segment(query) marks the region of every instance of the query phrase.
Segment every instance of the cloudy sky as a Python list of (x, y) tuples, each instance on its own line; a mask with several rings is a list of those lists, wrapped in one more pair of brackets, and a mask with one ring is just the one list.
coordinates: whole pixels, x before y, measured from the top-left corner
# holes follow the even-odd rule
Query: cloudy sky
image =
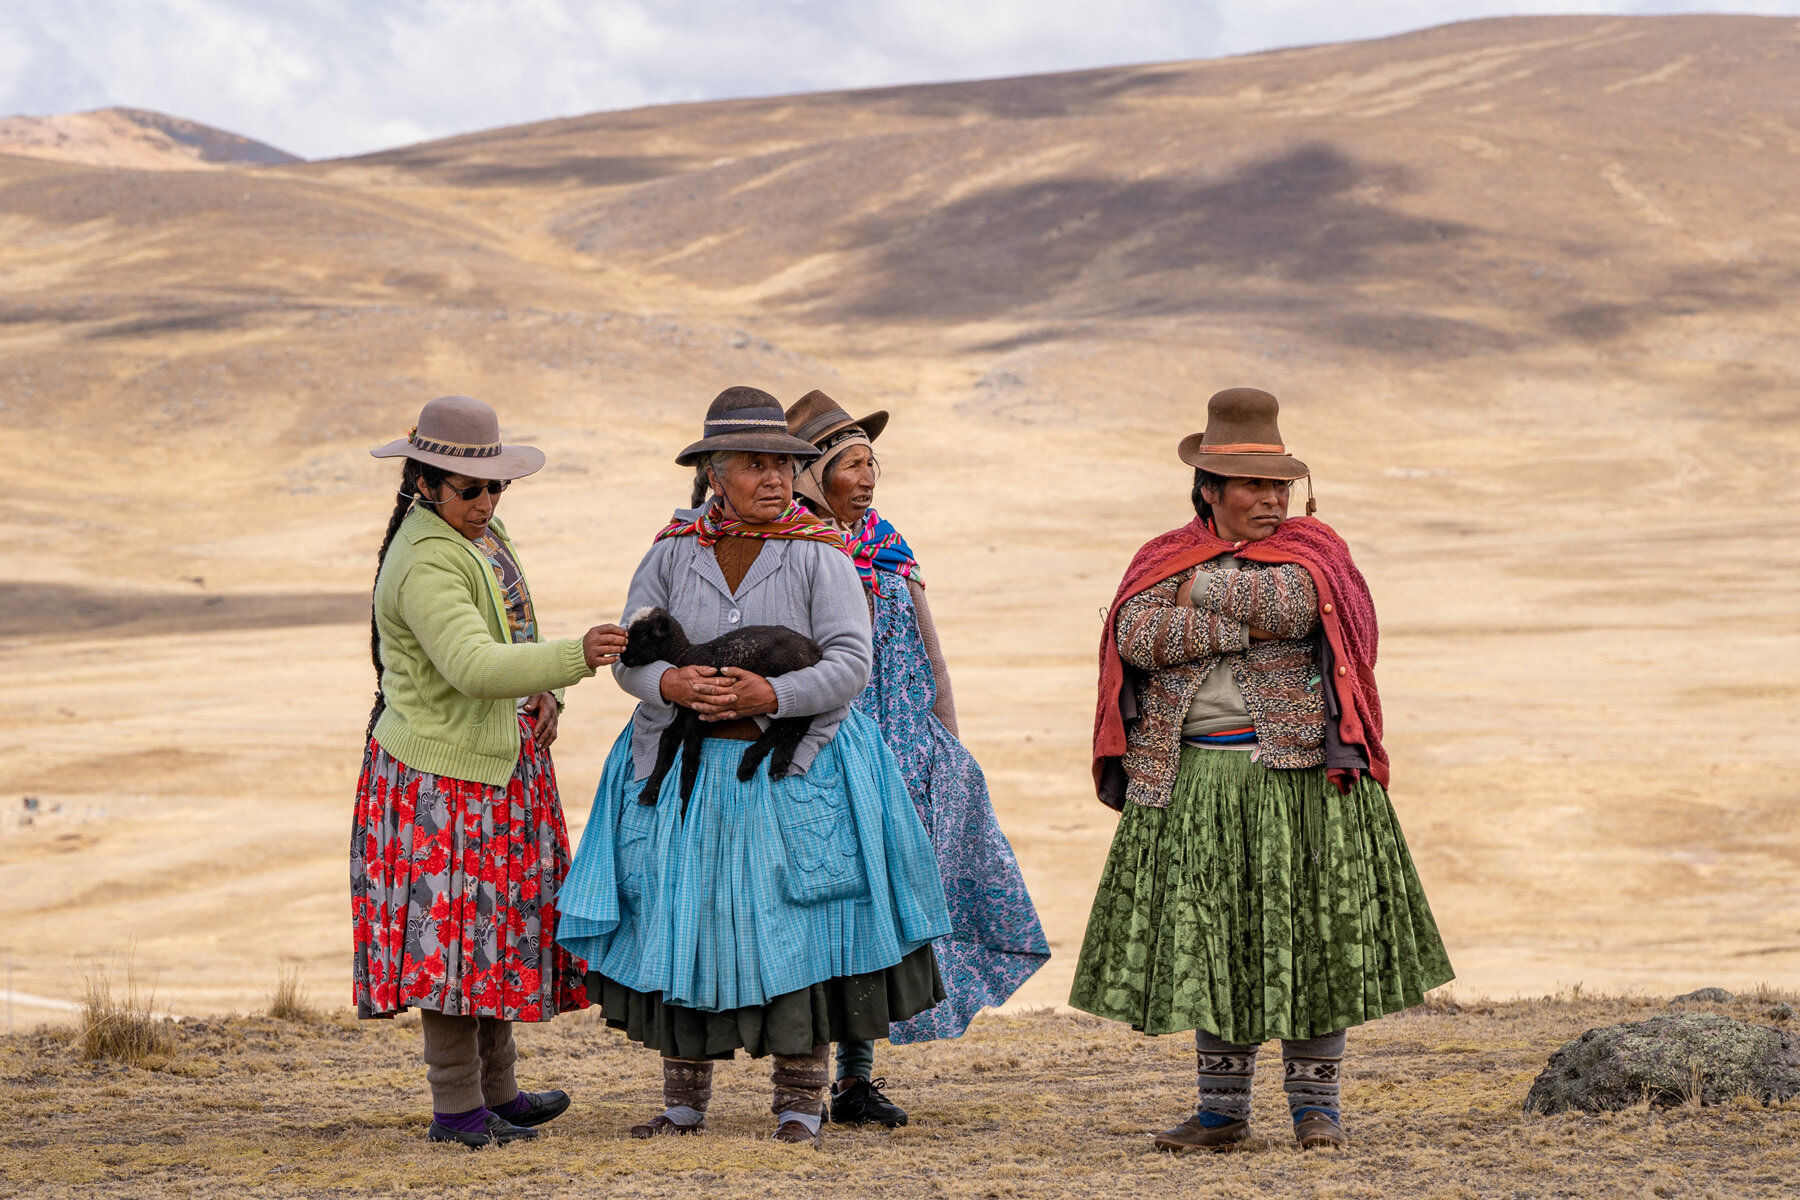
[(242, 133), (310, 158), (344, 155), (535, 119), (649, 104), (885, 84), (988, 77), (1137, 62), (1220, 56), (1300, 44), (1380, 36), (1464, 18), (1542, 12), (1621, 13), (1721, 11), (1800, 15), (1800, 0), (1366, 0), (493, 0), (0, 0), (0, 114), (72, 112), (115, 104), (160, 110)]

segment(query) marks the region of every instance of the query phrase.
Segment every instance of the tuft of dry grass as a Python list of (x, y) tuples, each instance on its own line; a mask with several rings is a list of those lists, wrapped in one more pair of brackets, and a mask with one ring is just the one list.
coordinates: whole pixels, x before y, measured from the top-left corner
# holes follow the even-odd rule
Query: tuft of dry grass
[(270, 994), (270, 1003), (267, 1011), (269, 1016), (279, 1020), (304, 1022), (316, 1019), (319, 1013), (310, 1006), (308, 992), (303, 979), (303, 969), (297, 961), (285, 960), (278, 967), (276, 982)]
[(111, 1059), (135, 1065), (168, 1053), (172, 1045), (166, 1022), (157, 1020), (153, 1012), (154, 988), (140, 993), (133, 957), (127, 956), (123, 966), (124, 978), (122, 989), (114, 983), (113, 971), (116, 964), (94, 965), (83, 973), (83, 987), (78, 1020), (78, 1038), (82, 1056), (88, 1060)]

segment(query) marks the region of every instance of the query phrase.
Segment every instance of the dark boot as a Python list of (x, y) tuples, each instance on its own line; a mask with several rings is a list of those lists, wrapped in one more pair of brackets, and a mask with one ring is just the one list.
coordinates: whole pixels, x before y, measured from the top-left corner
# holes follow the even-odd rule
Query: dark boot
[(831, 1100), (830, 1109), (830, 1121), (850, 1125), (878, 1124), (890, 1129), (908, 1124), (908, 1114), (885, 1096), (884, 1089), (887, 1081), (883, 1077), (872, 1080), (854, 1078), (841, 1081)]

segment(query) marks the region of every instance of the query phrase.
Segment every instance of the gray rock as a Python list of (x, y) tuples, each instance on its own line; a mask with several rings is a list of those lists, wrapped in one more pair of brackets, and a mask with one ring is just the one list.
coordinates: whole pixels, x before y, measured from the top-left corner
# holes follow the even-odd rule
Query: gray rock
[(1705, 987), (1673, 998), (1669, 1004), (1698, 1003), (1708, 1003), (1715, 1004), (1735, 1002), (1739, 997), (1725, 989), (1717, 987)]
[(1590, 1030), (1556, 1050), (1524, 1101), (1525, 1110), (1552, 1114), (1572, 1107), (1591, 1112), (1625, 1109), (1647, 1097), (1653, 1105), (1668, 1106), (1684, 1103), (1698, 1091), (1701, 1104), (1717, 1104), (1746, 1093), (1767, 1104), (1800, 1096), (1800, 1036), (1713, 1013), (1673, 1014)]
[(1767, 1011), (1765, 1016), (1771, 1020), (1782, 1021), (1794, 1020), (1797, 1014), (1794, 1005), (1784, 1002), (1777, 1005)]

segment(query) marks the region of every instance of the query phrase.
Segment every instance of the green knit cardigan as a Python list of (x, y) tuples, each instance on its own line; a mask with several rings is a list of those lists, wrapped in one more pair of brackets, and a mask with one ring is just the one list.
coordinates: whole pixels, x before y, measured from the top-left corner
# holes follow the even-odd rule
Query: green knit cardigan
[[(504, 785), (516, 769), (520, 753), (516, 700), (540, 692), (560, 689), (595, 673), (586, 663), (580, 640), (512, 644), (502, 593), (486, 558), (469, 541), (426, 507), (415, 506), (396, 533), (374, 584), (374, 606), (382, 667), (380, 686), (387, 705), (374, 730), (374, 738), (391, 756), (415, 770), (498, 786)], [(489, 528), (511, 550), (503, 525), (496, 518)]]

